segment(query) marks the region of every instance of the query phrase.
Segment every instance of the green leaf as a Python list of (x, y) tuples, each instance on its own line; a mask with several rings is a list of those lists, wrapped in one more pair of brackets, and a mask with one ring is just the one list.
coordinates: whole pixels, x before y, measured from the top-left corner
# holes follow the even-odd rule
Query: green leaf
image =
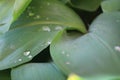
[(1, 9), (0, 14), (0, 34), (1, 34), (7, 31), (8, 30), (10, 25), (12, 21), (12, 16), (14, 7), (13, 7), (15, 0), (10, 0), (12, 1), (6, 0), (0, 0), (0, 11)]
[(101, 5), (103, 12), (109, 12), (120, 11), (120, 0), (106, 0), (102, 2)]
[[(49, 45), (57, 34), (59, 34), (60, 31), (67, 28), (67, 27), (81, 30), (84, 32), (85, 32), (85, 28), (83, 23), (82, 22), (78, 17), (72, 10), (68, 8), (60, 2), (56, 0), (50, 1), (52, 0), (47, 0), (41, 1), (43, 0), (37, 1), (39, 0), (33, 0), (28, 8), (20, 18), (13, 24), (12, 25), (11, 29), (2, 36), (0, 38), (0, 45), (1, 43), (0, 50), (0, 70), (1, 70), (17, 66), (18, 65), (22, 64), (29, 61), (40, 52), (44, 49), (49, 46)], [(26, 55), (23, 54), (27, 53), (26, 54)], [(73, 21), (74, 19), (74, 23)]]
[(66, 80), (66, 77), (55, 67), (53, 63), (52, 64), (50, 63), (29, 63), (31, 64), (26, 64), (16, 68), (12, 69), (11, 75), (12, 79), (13, 80)]
[(14, 19), (13, 18), (14, 22), (22, 13), (26, 8), (28, 5), (32, 0), (15, 0), (14, 7), (14, 11), (13, 15)]
[(84, 33), (86, 33), (85, 25), (84, 24), (77, 14), (65, 5), (59, 1), (57, 0), (47, 0), (41, 1), (43, 0), (37, 1), (39, 0), (33, 0), (26, 11), (24, 13), (20, 18), (21, 19), (18, 19), (17, 23), (16, 23), (11, 27), (13, 28), (17, 26), (18, 28), (18, 26), (21, 27), (20, 25), (27, 25), (42, 24), (56, 24), (65, 26), (70, 29), (76, 29)]
[[(89, 33), (86, 34), (82, 36), (81, 37), (80, 33), (69, 34), (69, 35), (66, 33), (61, 33), (61, 35), (58, 35), (50, 46), (50, 49), (52, 57), (54, 61), (64, 73), (68, 75), (72, 73), (75, 73), (81, 76), (81, 77), (85, 77), (106, 76), (120, 76), (120, 63), (119, 65), (120, 60), (119, 55), (120, 57), (120, 36), (119, 38), (120, 32), (120, 12), (114, 12), (112, 13), (106, 13), (102, 14), (96, 19), (94, 21), (90, 27)], [(75, 35), (79, 35), (77, 36), (75, 38)]]
[(32, 0), (10, 0), (12, 1), (6, 0), (1, 0), (0, 3), (0, 11), (1, 9), (0, 18), (0, 34), (4, 33), (9, 30), (9, 28), (12, 23), (15, 19), (17, 19), (27, 6), (30, 2)]
[(13, 67), (18, 65), (29, 61), (40, 52), (47, 47), (51, 43), (53, 39), (59, 31), (57, 30), (55, 30), (55, 27), (58, 25), (44, 25), (40, 24), (42, 25), (37, 25), (26, 27), (18, 28), (11, 30), (7, 32), (3, 35), (0, 38), (0, 45), (1, 43), (0, 50), (0, 70)]
[(84, 10), (89, 11), (93, 11), (97, 10), (100, 5), (100, 4), (102, 0), (70, 0), (70, 2), (69, 2), (73, 7)]
[(4, 71), (0, 71), (0, 80), (11, 80), (10, 71), (11, 70), (2, 70)]

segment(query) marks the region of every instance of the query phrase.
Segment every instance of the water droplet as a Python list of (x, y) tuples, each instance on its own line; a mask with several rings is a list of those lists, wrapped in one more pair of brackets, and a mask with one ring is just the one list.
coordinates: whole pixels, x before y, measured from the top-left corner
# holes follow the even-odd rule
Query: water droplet
[(22, 59), (18, 59), (18, 61), (22, 61)]
[(119, 51), (120, 53), (120, 46), (115, 46), (115, 50)]
[(30, 51), (26, 51), (22, 54), (24, 54), (24, 56), (26, 56), (30, 55)]
[(55, 26), (55, 30), (62, 30), (62, 27), (61, 26), (57, 26), (56, 28)]
[(34, 13), (33, 12), (29, 12), (29, 16), (34, 16)]
[(66, 62), (66, 64), (70, 64), (70, 62)]
[(69, 57), (71, 55), (68, 54), (65, 56)]
[(65, 54), (65, 51), (62, 51), (62, 54)]
[(30, 55), (27, 57), (31, 59), (32, 57), (32, 55)]
[(48, 16), (46, 19), (47, 20), (49, 20)]
[(46, 31), (50, 32), (51, 30), (48, 26), (44, 26), (41, 28), (45, 31)]
[(48, 7), (50, 4), (51, 3), (47, 3)]
[(33, 18), (36, 19), (40, 19), (40, 17), (41, 16), (37, 15)]

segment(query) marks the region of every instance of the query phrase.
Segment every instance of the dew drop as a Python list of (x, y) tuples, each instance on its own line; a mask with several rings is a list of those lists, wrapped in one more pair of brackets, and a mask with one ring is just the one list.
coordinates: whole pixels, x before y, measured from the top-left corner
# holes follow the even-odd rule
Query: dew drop
[(47, 3), (48, 7), (50, 4), (51, 3)]
[(33, 12), (29, 12), (29, 16), (34, 16), (34, 13)]
[(69, 57), (71, 55), (68, 54), (65, 56)]
[(26, 51), (22, 54), (24, 54), (24, 56), (26, 56), (30, 55), (30, 51)]
[(47, 44), (51, 44), (51, 41), (48, 41)]
[(47, 20), (49, 20), (48, 16), (46, 19)]
[(42, 27), (43, 31), (47, 31), (50, 32), (51, 30), (48, 26), (44, 26)]
[(62, 51), (62, 54), (65, 54), (65, 51)]
[(55, 30), (62, 30), (62, 27), (61, 26), (57, 26), (56, 28), (55, 26)]
[(66, 64), (70, 64), (70, 62), (66, 62)]
[(120, 52), (120, 46), (115, 46), (115, 50)]
[(31, 59), (32, 57), (32, 55), (30, 55), (27, 57)]
[(22, 61), (22, 59), (18, 59), (18, 61)]

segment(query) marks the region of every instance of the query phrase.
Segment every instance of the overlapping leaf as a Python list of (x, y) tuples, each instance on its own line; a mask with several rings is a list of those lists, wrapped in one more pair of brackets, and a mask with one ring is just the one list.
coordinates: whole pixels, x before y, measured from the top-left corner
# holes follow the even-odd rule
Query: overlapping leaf
[[(120, 32), (120, 12), (114, 12), (112, 13), (105, 13), (101, 15), (96, 19), (95, 20), (90, 27), (89, 31), (90, 32), (85, 35), (81, 36), (81, 34), (79, 33), (74, 33), (74, 35), (70, 34), (69, 35), (66, 33), (59, 35), (58, 36), (51, 45), (50, 48), (52, 56), (52, 57), (55, 62), (63, 72), (67, 74), (67, 75), (71, 73), (75, 73), (83, 77), (93, 77), (92, 80), (98, 80), (103, 80), (102, 76), (112, 76), (112, 77), (116, 76), (120, 76), (120, 70), (119, 72), (120, 67), (120, 63), (119, 65), (120, 60), (119, 55), (120, 57), (120, 36), (119, 38)], [(99, 77), (99, 78), (97, 79), (94, 77), (97, 76)], [(77, 35), (75, 38), (75, 34)], [(101, 77), (101, 79), (99, 79), (100, 78)]]
[(29, 4), (31, 0), (21, 0), (23, 1), (19, 0), (10, 0), (12, 1), (6, 0), (1, 0), (0, 3), (0, 11), (1, 9), (0, 18), (0, 34), (5, 33), (7, 31), (8, 31), (9, 28), (12, 22), (16, 19), (18, 19), (16, 18), (20, 16), (20, 15), (27, 6), (26, 4)]
[(103, 12), (109, 12), (120, 11), (120, 0), (106, 0), (102, 2), (101, 5)]
[(33, 0), (33, 1), (28, 8), (24, 13), (11, 27), (11, 29), (2, 36), (1, 35), (0, 42), (1, 46), (0, 47), (0, 70), (8, 68), (14, 67), (21, 64), (29, 61), (35, 56), (49, 45), (57, 34), (59, 34), (60, 31), (66, 28), (73, 29), (77, 29), (81, 31), (82, 32), (86, 32), (86, 30), (83, 23), (82, 22), (78, 17), (72, 10), (68, 8), (60, 2), (56, 0), (50, 1), (52, 0)]
[(12, 79), (13, 80), (66, 80), (66, 78), (53, 64), (49, 63), (29, 63), (31, 64), (26, 64), (16, 68), (12, 69), (11, 75)]
[(69, 1), (72, 6), (76, 8), (88, 11), (93, 11), (97, 10), (100, 5), (100, 4), (102, 0), (71, 0)]

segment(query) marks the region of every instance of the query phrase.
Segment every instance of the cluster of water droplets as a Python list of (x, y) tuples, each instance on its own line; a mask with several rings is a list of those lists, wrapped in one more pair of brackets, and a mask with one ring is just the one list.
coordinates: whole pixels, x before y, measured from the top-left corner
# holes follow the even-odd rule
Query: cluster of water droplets
[(29, 53), (32, 53), (30, 51), (26, 51), (22, 54), (25, 56), (31, 59), (32, 57), (33, 56)]
[[(65, 51), (62, 51), (61, 54), (66, 56), (67, 57), (71, 56), (68, 54), (67, 55)], [(69, 61), (65, 61), (65, 64), (69, 65), (71, 63)]]
[(120, 52), (120, 46), (115, 46), (114, 49), (119, 52)]

